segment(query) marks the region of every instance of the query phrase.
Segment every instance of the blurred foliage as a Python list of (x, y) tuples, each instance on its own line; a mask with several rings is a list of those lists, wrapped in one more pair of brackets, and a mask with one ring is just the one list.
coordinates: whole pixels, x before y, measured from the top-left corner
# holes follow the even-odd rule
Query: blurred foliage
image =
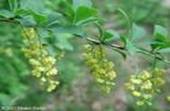
[[(96, 0), (93, 0), (98, 8), (102, 11), (102, 15), (107, 16), (107, 22), (109, 17), (110, 22), (114, 22), (112, 23), (115, 27), (113, 28), (119, 28), (117, 29), (123, 28), (124, 30), (127, 26), (127, 21), (125, 17), (119, 11), (119, 9), (121, 9), (125, 11), (129, 17), (131, 21), (132, 21), (143, 26), (151, 26), (155, 24), (163, 25), (167, 27), (169, 26), (169, 22), (170, 14), (169, 15), (170, 8), (167, 6), (162, 5), (164, 4), (165, 0), (143, 0), (139, 2), (138, 0), (105, 0), (103, 1), (97, 0), (101, 2), (96, 2)], [(103, 5), (104, 4), (106, 5)]]

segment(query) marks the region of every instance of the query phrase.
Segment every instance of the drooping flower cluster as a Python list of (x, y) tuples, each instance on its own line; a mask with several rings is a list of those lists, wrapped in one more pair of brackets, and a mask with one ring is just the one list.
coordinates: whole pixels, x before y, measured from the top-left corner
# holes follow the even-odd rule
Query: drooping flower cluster
[(94, 47), (91, 45), (86, 45), (85, 47), (85, 51), (84, 55), (85, 61), (88, 67), (89, 67), (93, 77), (98, 84), (100, 85), (101, 89), (107, 93), (109, 93), (114, 85), (115, 85), (114, 80), (116, 76), (115, 70), (113, 69), (114, 65), (113, 63), (106, 59), (106, 56), (102, 47), (100, 46), (94, 46)]
[(42, 85), (46, 87), (47, 91), (49, 91), (49, 92), (55, 89), (58, 84), (59, 86), (59, 81), (57, 81), (56, 82), (55, 77), (58, 73), (58, 69), (57, 71), (56, 66), (55, 64), (56, 60), (54, 57), (50, 56), (47, 50), (47, 49), (44, 48), (37, 35), (35, 30), (32, 28), (27, 28), (23, 30), (23, 39), (25, 46), (25, 48), (23, 48), (23, 51), (26, 57), (29, 61), (29, 62), (32, 67), (32, 72), (33, 76), (34, 76), (40, 79)]
[(165, 71), (161, 69), (157, 69), (157, 68), (152, 71), (153, 72), (144, 71), (139, 74), (133, 75), (132, 74), (128, 83), (126, 83), (126, 88), (130, 91), (132, 95), (136, 97), (137, 101), (136, 103), (141, 106), (142, 105), (146, 104), (151, 105), (151, 101), (154, 95), (155, 96), (158, 92), (159, 94), (161, 86), (165, 83), (164, 77)]

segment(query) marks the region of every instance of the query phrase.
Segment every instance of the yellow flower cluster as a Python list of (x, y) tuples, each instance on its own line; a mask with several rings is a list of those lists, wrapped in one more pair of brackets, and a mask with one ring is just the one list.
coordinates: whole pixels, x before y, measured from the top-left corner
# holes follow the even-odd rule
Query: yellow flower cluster
[(85, 53), (83, 54), (85, 59), (85, 61), (88, 67), (89, 67), (93, 77), (98, 84), (100, 85), (101, 89), (107, 93), (109, 93), (111, 90), (113, 86), (114, 84), (115, 86), (114, 80), (116, 76), (116, 74), (113, 68), (113, 63), (106, 59), (106, 56), (102, 47), (101, 46), (97, 46), (93, 47), (92, 45), (86, 45), (85, 48)]
[(131, 94), (136, 97), (137, 101), (136, 103), (140, 106), (146, 104), (151, 105), (151, 100), (155, 94), (156, 95), (159, 91), (160, 93), (160, 90), (161, 86), (165, 83), (164, 78), (165, 71), (160, 69), (155, 68), (152, 72), (144, 71), (139, 74), (135, 75), (131, 75), (130, 79), (128, 83), (126, 83), (126, 87), (130, 92), (131, 90)]
[(27, 28), (23, 30), (23, 35), (24, 39), (23, 39), (25, 46), (25, 48), (23, 48), (24, 53), (26, 57), (29, 61), (29, 62), (32, 67), (32, 73), (35, 77), (39, 78), (42, 85), (46, 87), (47, 91), (49, 92), (55, 89), (58, 84), (59, 86), (59, 81), (57, 81), (56, 82), (55, 77), (58, 73), (58, 69), (57, 71), (55, 64), (56, 60), (54, 57), (50, 56), (47, 50), (42, 45), (37, 35), (35, 30), (32, 28)]

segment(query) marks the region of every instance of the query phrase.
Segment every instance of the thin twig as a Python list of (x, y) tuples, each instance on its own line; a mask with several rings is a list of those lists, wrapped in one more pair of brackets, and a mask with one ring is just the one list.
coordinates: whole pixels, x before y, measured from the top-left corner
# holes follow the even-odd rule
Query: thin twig
[[(94, 39), (92, 38), (86, 37), (86, 40), (92, 42), (92, 43), (100, 45), (100, 44), (111, 47), (112, 48), (115, 50), (120, 52), (121, 50), (121, 52), (126, 51), (126, 48), (123, 46), (122, 46), (115, 44), (111, 44), (103, 42), (102, 42), (99, 40)], [(156, 59), (160, 60), (166, 63), (170, 64), (170, 61), (166, 60), (165, 59), (164, 57), (159, 54), (156, 54), (156, 56), (150, 51), (149, 51), (145, 49), (140, 50), (140, 47), (139, 50), (136, 52), (147, 55), (151, 57), (156, 57)], [(4, 19), (0, 18), (0, 22), (13, 23), (21, 25), (18, 21), (15, 20), (15, 18)]]
[(108, 44), (95, 39), (89, 38), (88, 37), (85, 39), (96, 44), (101, 44), (109, 46), (120, 50), (125, 50), (125, 48), (116, 44)]
[(14, 19), (16, 18), (7, 18), (9, 19), (0, 18), (0, 22), (9, 23), (19, 24), (19, 22)]

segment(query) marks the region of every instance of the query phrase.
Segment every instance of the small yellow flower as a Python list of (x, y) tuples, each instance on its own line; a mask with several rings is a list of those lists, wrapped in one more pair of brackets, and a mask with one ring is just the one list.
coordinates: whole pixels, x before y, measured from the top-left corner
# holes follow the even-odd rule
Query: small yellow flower
[(128, 83), (125, 84), (125, 85), (128, 90), (133, 90), (131, 91), (135, 90), (135, 85)]
[(135, 103), (139, 106), (141, 106), (145, 104), (144, 101), (138, 101)]
[(144, 99), (148, 99), (152, 98), (152, 95), (150, 94), (145, 94), (143, 95)]
[(137, 91), (133, 91), (132, 94), (137, 97), (141, 96), (141, 93)]
[(140, 79), (132, 78), (129, 80), (134, 84), (141, 84), (142, 81)]
[(41, 80), (42, 82), (46, 82), (47, 81), (45, 77), (42, 77)]
[(31, 58), (29, 61), (30, 64), (36, 66), (41, 65), (41, 64), (38, 60)]
[(150, 80), (146, 80), (148, 81), (145, 81), (141, 87), (141, 89), (146, 89), (147, 90), (152, 89), (152, 84)]
[(50, 56), (46, 57), (41, 61), (45, 64), (55, 64), (56, 60), (56, 59)]
[(49, 92), (53, 91), (56, 87), (57, 85), (58, 87), (59, 83), (60, 82), (51, 80), (49, 82), (49, 87), (48, 85), (47, 91)]
[(53, 68), (47, 72), (47, 76), (53, 75), (57, 75), (58, 74), (58, 70), (55, 68)]
[(150, 78), (151, 76), (152, 75), (148, 72), (146, 71), (145, 70), (141, 76), (141, 79), (146, 80)]

